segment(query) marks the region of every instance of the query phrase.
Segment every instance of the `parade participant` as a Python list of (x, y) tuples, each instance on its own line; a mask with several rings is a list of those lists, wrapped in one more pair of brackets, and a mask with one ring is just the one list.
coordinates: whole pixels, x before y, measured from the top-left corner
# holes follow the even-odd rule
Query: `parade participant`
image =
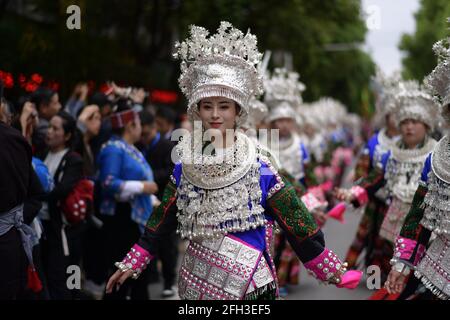
[[(112, 115), (110, 119), (113, 130), (113, 136), (102, 148), (96, 162), (99, 168), (99, 181), (101, 188), (101, 199), (100, 210), (104, 223), (104, 238), (103, 244), (107, 262), (111, 265), (126, 254), (130, 246), (138, 240), (145, 227), (146, 222), (152, 214), (153, 207), (150, 195), (155, 194), (158, 189), (153, 177), (153, 173), (143, 154), (133, 145), (141, 139), (141, 123), (138, 113), (127, 105), (124, 101)], [(147, 280), (146, 273), (142, 278), (123, 287), (120, 291), (105, 297), (107, 299), (124, 299), (128, 297), (135, 299), (148, 299)]]
[(180, 153), (180, 162), (175, 165), (173, 176), (167, 187), (161, 204), (149, 219), (145, 233), (124, 259), (116, 264), (119, 269), (110, 279), (107, 285), (107, 292), (112, 292), (116, 285), (122, 285), (127, 278), (137, 278), (155, 254), (160, 237), (176, 228), (182, 237), (190, 240), (179, 274), (179, 294), (182, 299), (202, 300), (207, 299), (273, 299), (278, 296), (275, 270), (273, 264), (271, 249), (273, 239), (272, 228), (275, 219), (286, 232), (292, 246), (308, 269), (321, 280), (342, 287), (354, 287), (359, 281), (360, 273), (346, 272), (345, 266), (332, 251), (325, 247), (323, 235), (287, 180), (283, 179), (269, 161), (260, 156), (257, 146), (247, 136), (235, 130), (246, 120), (249, 99), (262, 91), (262, 80), (255, 67), (261, 57), (256, 46), (256, 37), (250, 33), (244, 34), (226, 22), (222, 22), (216, 34), (209, 36), (206, 29), (194, 25), (190, 32), (191, 37), (177, 46), (176, 56), (182, 60), (181, 67), (180, 86), (188, 101), (188, 110), (191, 120), (200, 120), (205, 133), (214, 136), (211, 143), (202, 144), (203, 130), (198, 130), (198, 123), (194, 123), (194, 134), (183, 138), (177, 147)]
[(326, 133), (327, 149), (324, 158), (324, 162), (331, 174), (331, 179), (333, 186), (339, 187), (342, 185), (346, 168), (351, 165), (353, 157), (352, 142), (345, 129), (345, 123), (349, 116), (345, 106), (340, 102), (332, 98), (324, 97), (319, 100), (318, 103), (320, 105), (323, 112), (323, 116), (326, 117)]
[[(390, 257), (391, 251), (391, 244), (378, 235), (380, 227), (388, 207), (386, 189), (382, 188), (373, 195), (369, 195), (369, 199), (358, 227), (356, 235), (347, 254), (346, 260), (349, 264), (349, 268), (357, 267), (357, 262), (364, 249), (365, 255), (362, 261), (362, 267), (366, 267), (372, 265), (377, 265), (381, 267), (382, 277), (385, 278), (390, 270), (390, 266), (387, 262)], [(399, 79), (397, 75), (387, 77), (379, 71), (373, 81), (379, 86), (376, 107), (376, 115), (386, 120), (383, 127), (369, 139), (358, 160), (355, 169), (355, 180), (365, 177), (381, 163), (382, 155), (386, 153), (399, 140), (398, 131), (393, 112), (393, 98), (394, 88), (398, 85)]]
[[(415, 193), (411, 208), (406, 218), (400, 233), (396, 240), (395, 253), (391, 262), (393, 266), (385, 286), (390, 293), (400, 293), (404, 287), (405, 279), (413, 269), (416, 278), (420, 280), (428, 291), (420, 296), (425, 299), (436, 298), (450, 300), (450, 264), (448, 263), (450, 255), (450, 203), (449, 199), (450, 185), (450, 137), (448, 131), (427, 158), (425, 162), (418, 188)], [(433, 48), (440, 60), (437, 66), (425, 80), (426, 84), (435, 94), (442, 106), (442, 115), (446, 122), (450, 125), (450, 52), (448, 40), (441, 40), (435, 44)], [(400, 299), (407, 298), (415, 292), (410, 284), (415, 278), (411, 278)], [(432, 233), (437, 236), (428, 247)]]
[(273, 75), (265, 77), (264, 84), (265, 93), (264, 100), (270, 110), (266, 121), (270, 124), (270, 128), (278, 130), (279, 136), (279, 141), (276, 147), (279, 161), (284, 170), (288, 172), (297, 181), (307, 186), (305, 174), (307, 165), (309, 161), (309, 154), (299, 136), (296, 132), (297, 128), (296, 126), (300, 121), (299, 116), (295, 111), (302, 102), (301, 94), (305, 88), (304, 84), (298, 80), (299, 74), (295, 72), (289, 72), (285, 69), (275, 69)]
[(323, 162), (324, 153), (326, 146), (325, 140), (321, 134), (321, 128), (322, 124), (320, 120), (319, 110), (317, 103), (304, 103), (297, 108), (297, 112), (302, 120), (302, 125), (300, 129), (300, 140), (304, 142), (306, 148), (310, 153), (310, 158), (314, 168)]
[(401, 134), (401, 138), (388, 152), (383, 155), (381, 162), (370, 174), (357, 181), (355, 186), (348, 190), (338, 189), (336, 193), (338, 198), (353, 203), (357, 206), (367, 204), (368, 196), (376, 193), (381, 187), (385, 186), (391, 201), (380, 228), (379, 236), (389, 241), (392, 249), (394, 243), (411, 205), (415, 191), (418, 185), (423, 167), (424, 160), (433, 149), (437, 142), (428, 135), (435, 125), (437, 114), (437, 105), (430, 96), (419, 87), (417, 82), (408, 82), (400, 83), (398, 90), (394, 95), (394, 111)]
[[(267, 71), (264, 81), (264, 91), (265, 89), (264, 101), (267, 105), (270, 111), (266, 120), (269, 124), (272, 130), (277, 130), (279, 137), (278, 143), (270, 146), (272, 152), (277, 158), (281, 167), (277, 170), (294, 185), (301, 184), (296, 195), (300, 197), (306, 193), (307, 184), (311, 184), (310, 180), (306, 184), (305, 172), (309, 163), (309, 154), (296, 131), (300, 120), (299, 116), (295, 111), (302, 103), (301, 93), (305, 90), (305, 85), (299, 81), (299, 74), (295, 72), (289, 72), (285, 69), (275, 69), (271, 76)], [(288, 243), (285, 233), (281, 231), (275, 235), (275, 253), (274, 260), (277, 272), (278, 281), (280, 286), (279, 291), (281, 296), (286, 296), (288, 293), (287, 285), (297, 285), (298, 283), (300, 268), (300, 262), (294, 251)]]
[[(269, 138), (267, 131), (263, 132), (259, 132), (259, 129), (263, 129), (262, 126), (263, 123), (268, 114), (268, 109), (266, 104), (256, 98), (252, 98), (249, 103), (249, 114), (245, 123), (241, 127), (242, 129), (249, 138), (253, 139), (255, 143), (259, 142), (262, 144), (265, 144)], [(264, 140), (260, 141), (258, 139)]]

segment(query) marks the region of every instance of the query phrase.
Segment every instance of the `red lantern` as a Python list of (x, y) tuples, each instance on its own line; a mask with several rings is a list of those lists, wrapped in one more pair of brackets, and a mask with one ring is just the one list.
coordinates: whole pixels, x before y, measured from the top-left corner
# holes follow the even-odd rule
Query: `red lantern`
[(14, 82), (12, 74), (4, 71), (0, 70), (0, 79), (3, 83), (4, 87), (8, 89), (13, 87), (14, 86)]
[(35, 73), (31, 75), (31, 80), (38, 85), (39, 85), (43, 82), (43, 78), (40, 74), (36, 73)]
[(6, 73), (4, 76), (3, 80), (5, 88), (9, 89), (13, 87), (14, 86), (14, 82), (13, 77), (11, 74), (12, 73)]
[(178, 96), (176, 92), (172, 91), (160, 90), (153, 90), (151, 93), (151, 99), (153, 102), (157, 102), (166, 104), (170, 104), (174, 103), (178, 100)]
[(27, 82), (29, 83), (26, 83), (25, 87), (25, 91), (30, 92), (34, 92), (38, 87), (38, 85), (32, 82)]

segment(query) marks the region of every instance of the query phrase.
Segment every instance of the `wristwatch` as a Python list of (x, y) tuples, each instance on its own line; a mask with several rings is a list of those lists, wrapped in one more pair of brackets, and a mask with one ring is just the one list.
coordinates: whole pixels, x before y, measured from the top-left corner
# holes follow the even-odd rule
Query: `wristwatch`
[(407, 265), (401, 262), (397, 262), (392, 266), (392, 270), (394, 270), (398, 272), (403, 274), (403, 275), (407, 276), (409, 275), (411, 270), (410, 269)]

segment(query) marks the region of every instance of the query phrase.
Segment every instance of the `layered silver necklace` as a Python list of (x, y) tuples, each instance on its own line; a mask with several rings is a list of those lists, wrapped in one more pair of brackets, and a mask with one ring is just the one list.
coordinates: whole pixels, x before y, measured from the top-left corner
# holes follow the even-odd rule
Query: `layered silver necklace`
[(304, 172), (302, 164), (303, 154), (301, 148), (301, 144), (300, 137), (294, 134), (288, 139), (279, 141), (279, 158), (281, 165), (288, 173), (294, 177), (297, 181), (304, 177)]
[(421, 173), (423, 168), (423, 164), (428, 155), (433, 149), (436, 144), (435, 140), (429, 137), (421, 148), (413, 149), (403, 149), (396, 145), (391, 148), (391, 156), (388, 161), (385, 175), (386, 183), (389, 193), (406, 203), (411, 203), (419, 183)]
[(179, 224), (177, 231), (184, 238), (193, 239), (198, 237), (203, 238), (209, 238), (220, 237), (229, 232), (240, 232), (256, 228), (265, 224), (264, 209), (260, 204), (262, 195), (260, 184), (260, 165), (258, 161), (259, 153), (257, 146), (244, 134), (237, 132), (233, 146), (213, 155), (205, 155), (198, 139), (184, 139), (177, 145), (182, 165), (182, 173), (180, 183), (177, 189), (177, 203), (178, 211), (177, 216)]

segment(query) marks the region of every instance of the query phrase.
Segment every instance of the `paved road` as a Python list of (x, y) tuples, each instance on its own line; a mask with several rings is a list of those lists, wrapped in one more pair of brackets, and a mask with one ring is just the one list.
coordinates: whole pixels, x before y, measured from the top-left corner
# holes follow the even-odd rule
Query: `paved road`
[[(335, 286), (328, 286), (320, 285), (317, 280), (307, 274), (305, 269), (302, 267), (300, 278), (300, 285), (289, 288), (289, 294), (286, 299), (291, 300), (363, 300), (368, 298), (373, 292), (367, 289), (364, 281), (362, 281), (359, 287), (353, 290), (336, 288)], [(325, 226), (324, 231), (327, 247), (333, 250), (343, 260), (346, 253), (355, 234), (361, 213), (353, 211), (345, 213), (346, 220), (344, 225), (334, 220), (329, 220)]]

